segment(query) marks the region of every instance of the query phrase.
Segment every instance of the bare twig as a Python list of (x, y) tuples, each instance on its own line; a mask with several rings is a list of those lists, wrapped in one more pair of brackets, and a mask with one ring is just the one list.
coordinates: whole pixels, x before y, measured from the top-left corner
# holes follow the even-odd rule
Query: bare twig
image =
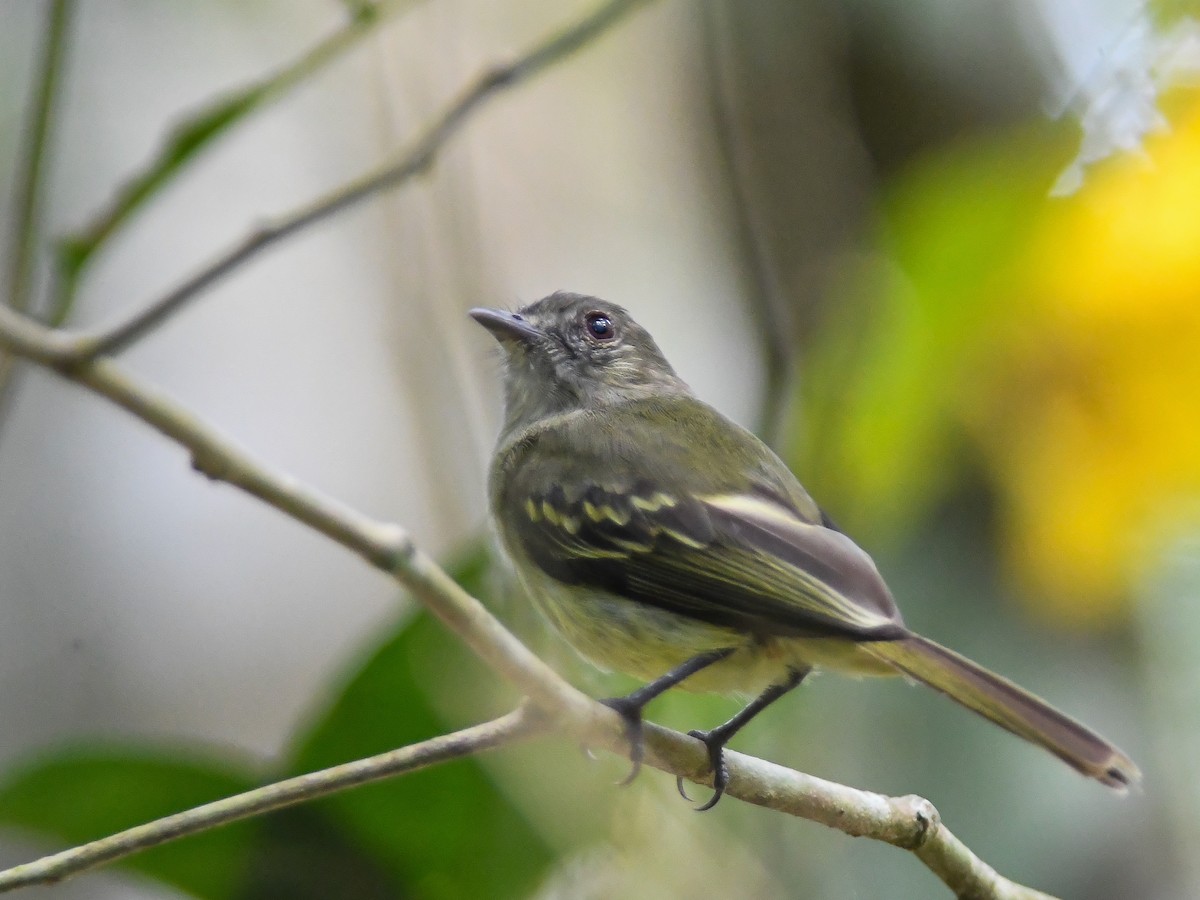
[(443, 147), (487, 100), (532, 78), (592, 42), (632, 11), (652, 0), (609, 0), (584, 18), (541, 41), (512, 62), (493, 66), (459, 94), (418, 138), (383, 163), (333, 191), (275, 219), (217, 257), (181, 285), (124, 320), (80, 336), (64, 362), (75, 362), (99, 355), (117, 352), (143, 336), (197, 295), (269, 247), (306, 228), (427, 170)]
[(380, 0), (374, 3), (364, 3), (352, 12), (351, 20), (275, 71), (255, 79), (208, 102), (172, 127), (161, 147), (150, 162), (121, 185), (108, 203), (84, 226), (57, 242), (57, 283), (45, 318), (51, 325), (60, 326), (69, 318), (80, 279), (88, 265), (116, 232), (130, 220), (161, 187), (201, 155), (204, 150), (254, 112), (286, 96), (293, 89), (356, 46), (380, 24), (417, 0)]
[[(117, 404), (191, 452), (194, 466), (207, 477), (232, 484), (354, 551), (404, 585), (496, 672), (509, 681), (561, 730), (582, 741), (627, 753), (624, 723), (614, 711), (578, 692), (533, 654), (478, 602), (414, 545), (402, 528), (373, 520), (261, 464), (158, 390), (129, 376), (108, 359), (57, 368), (61, 374)], [(1045, 900), (1047, 895), (1017, 885), (992, 870), (943, 826), (933, 806), (919, 797), (891, 798), (830, 782), (729, 751), (730, 796), (838, 828), (851, 835), (871, 837), (910, 850), (962, 899)], [(706, 753), (699, 741), (673, 731), (647, 725), (647, 761), (652, 765), (702, 784), (711, 782)], [(38, 361), (54, 363), (56, 348), (64, 336), (0, 306), (0, 346)]]
[[(57, 242), (52, 294), (44, 318), (55, 326), (62, 325), (70, 315), (80, 280), (91, 260), (159, 189), (238, 122), (277, 99), (353, 47), (380, 22), (415, 0), (380, 0), (358, 8), (351, 21), (278, 70), (217, 98), (173, 127), (162, 148), (148, 164), (119, 188), (113, 198), (85, 227)], [(17, 209), (22, 225), (14, 229), (14, 246), (8, 304), (22, 312), (30, 308), (32, 293), (32, 263), (37, 242), (37, 203), (40, 174), (46, 154), (46, 134), (54, 99), (69, 14), (75, 0), (56, 0), (51, 9), (41, 81), (29, 143), (17, 175)], [(13, 395), (14, 358), (0, 353), (0, 431)], [(82, 353), (86, 342), (65, 351), (67, 355)]]
[(48, 138), (57, 98), (70, 21), (74, 8), (74, 0), (54, 0), (48, 11), (46, 29), (31, 111), (31, 119), (23, 130), (24, 135), (14, 181), (14, 214), (9, 261), (8, 305), (19, 311), (27, 311), (30, 302), (42, 199), (42, 178), (45, 168)]
[[(852, 836), (871, 838), (912, 852), (962, 900), (1054, 900), (1052, 896), (1012, 882), (987, 865), (942, 824), (935, 806), (919, 796), (891, 797), (835, 783), (750, 756), (726, 750), (731, 781), (726, 793), (743, 801), (823, 824)], [(647, 723), (647, 762), (652, 766), (701, 784), (712, 785), (709, 764), (701, 745), (676, 732)], [(609, 744), (611, 750), (622, 751), (622, 744)]]
[[(14, 215), (8, 259), (9, 274), (6, 303), (15, 310), (23, 312), (29, 309), (33, 290), (41, 216), (43, 175), (46, 167), (48, 140), (59, 91), (60, 77), (75, 0), (55, 0), (49, 7), (44, 41), (31, 111), (31, 120), (24, 129), (14, 183)], [(10, 387), (15, 361), (10, 355), (0, 353), (0, 419), (10, 400)]]
[(292, 806), (341, 791), (505, 745), (532, 736), (546, 728), (546, 721), (525, 706), (501, 718), (410, 746), (292, 778), (209, 803), (54, 854), (0, 872), (0, 893), (31, 885), (56, 882), (156, 846), (229, 823)]

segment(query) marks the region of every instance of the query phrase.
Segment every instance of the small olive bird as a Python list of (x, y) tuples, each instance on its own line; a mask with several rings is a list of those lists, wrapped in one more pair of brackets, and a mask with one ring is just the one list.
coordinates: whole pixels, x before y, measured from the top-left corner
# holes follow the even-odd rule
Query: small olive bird
[(728, 782), (722, 749), (739, 728), (818, 668), (856, 675), (903, 675), (925, 684), (1016, 735), (1043, 747), (1086, 776), (1121, 790), (1141, 777), (1132, 760), (1099, 735), (1013, 683), (908, 629), (872, 559), (829, 520), (781, 460), (757, 438), (694, 397), (648, 334), (620, 305), (561, 291), (514, 312), (477, 308), (469, 314), (498, 340), (505, 354), (505, 419), (489, 475), (491, 513), (520, 581), (543, 614), (581, 654), (599, 666), (649, 681), (627, 697), (604, 701), (625, 716), (635, 774), (641, 757), (641, 715), (646, 704), (671, 687), (758, 696), (729, 721), (708, 731), (689, 732), (707, 746), (716, 793), (701, 809), (716, 805)]

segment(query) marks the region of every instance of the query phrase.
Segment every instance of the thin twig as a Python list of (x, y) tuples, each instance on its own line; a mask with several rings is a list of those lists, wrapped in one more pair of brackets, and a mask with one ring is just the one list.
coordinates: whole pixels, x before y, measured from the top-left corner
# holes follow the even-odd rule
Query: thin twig
[[(361, 555), (407, 588), (497, 673), (508, 680), (561, 730), (586, 743), (602, 745), (622, 754), (628, 750), (624, 723), (614, 711), (578, 692), (531, 652), (480, 603), (415, 546), (399, 526), (380, 523), (262, 465), (162, 392), (125, 374), (112, 360), (101, 359), (57, 369), (61, 374), (122, 407), (189, 451), (196, 469), (213, 479), (234, 485)], [(963, 900), (1046, 900), (1048, 896), (1008, 881), (984, 863), (942, 825), (934, 807), (918, 797), (890, 798), (824, 780), (734, 752), (727, 752), (730, 796), (910, 850)], [(711, 782), (706, 751), (698, 741), (674, 731), (646, 725), (647, 763), (705, 785)], [(56, 348), (64, 336), (0, 306), (0, 346), (35, 360), (53, 363)]]
[(56, 882), (153, 847), (252, 816), (264, 814), (356, 787), (502, 746), (534, 735), (548, 728), (545, 720), (524, 706), (503, 717), (414, 745), (288, 779), (202, 805), (0, 872), (0, 893), (26, 886)]
[[(504, 717), (415, 745), (278, 782), (153, 821), (80, 846), (0, 871), (0, 891), (59, 881), (161, 844), (237, 821), (536, 736), (546, 730), (551, 722), (527, 705)], [(850, 835), (875, 839), (912, 852), (962, 900), (1055, 900), (1048, 895), (1015, 884), (988, 867), (940, 823), (938, 813), (928, 801), (914, 796), (893, 798), (830, 782), (732, 751), (727, 751), (731, 780), (727, 794), (747, 802), (821, 823)], [(679, 733), (647, 723), (647, 765), (706, 784), (707, 756), (697, 743)], [(607, 733), (604, 743), (617, 752), (625, 752), (623, 728)]]
[[(355, 9), (352, 20), (278, 70), (219, 97), (174, 126), (155, 158), (119, 188), (110, 202), (85, 227), (57, 242), (56, 262), (52, 272), (53, 289), (44, 319), (54, 326), (62, 325), (71, 313), (80, 280), (92, 259), (162, 186), (199, 156), (203, 149), (255, 111), (285, 96), (289, 91), (352, 48), (380, 22), (416, 0), (380, 0)], [(38, 94), (36, 125), (29, 133), (35, 138), (24, 158), (32, 173), (19, 172), (17, 183), (33, 211), (42, 160), (46, 156), (44, 135), (53, 101), (65, 26), (67, 0), (57, 0), (51, 14), (42, 87)], [(31, 225), (13, 232), (27, 240), (17, 247), (24, 255), (14, 252), (14, 277), (8, 301), (16, 310), (28, 311), (32, 296), (31, 264), (37, 241), (36, 216), (31, 214)], [(13, 394), (14, 358), (0, 353), (0, 428), (2, 432)], [(79, 355), (87, 346), (84, 341), (64, 352), (66, 356)]]
[(123, 349), (179, 311), (185, 304), (267, 248), (387, 188), (395, 186), (428, 169), (439, 151), (492, 95), (525, 82), (598, 38), (628, 13), (654, 0), (610, 0), (576, 23), (544, 40), (513, 62), (492, 67), (458, 95), (412, 144), (400, 150), (384, 163), (339, 188), (278, 218), (273, 224), (265, 225), (213, 260), (166, 295), (113, 324), (90, 331), (58, 332), (60, 337), (33, 352), (44, 363), (62, 368)]
[(72, 362), (121, 351), (184, 306), (187, 302), (261, 252), (288, 237), (353, 206), (383, 190), (396, 186), (428, 169), (441, 149), (468, 119), (494, 95), (522, 84), (594, 41), (632, 11), (653, 0), (610, 0), (577, 22), (543, 40), (512, 62), (492, 67), (459, 94), (418, 138), (380, 165), (335, 190), (278, 218), (275, 222), (262, 227), (211, 262), (174, 290), (122, 321), (81, 336)]
[[(58, 98), (70, 24), (74, 8), (74, 0), (54, 0), (49, 9), (32, 107), (32, 117), (23, 130), (24, 140), (21, 145), (14, 181), (14, 214), (8, 260), (9, 274), (6, 299), (0, 300), (19, 312), (26, 312), (31, 304), (39, 239), (45, 165), (48, 155), (49, 135)], [(11, 384), (16, 359), (0, 352), (0, 420), (11, 399)]]
[(109, 201), (86, 225), (58, 241), (55, 290), (44, 320), (59, 327), (69, 318), (80, 280), (91, 261), (119, 229), (127, 223), (163, 185), (201, 156), (201, 152), (252, 114), (288, 95), (292, 90), (355, 47), (386, 20), (417, 0), (381, 0), (355, 8), (349, 21), (280, 68), (229, 91), (189, 113), (172, 128), (153, 159), (121, 185)]
[(66, 52), (67, 36), (75, 0), (55, 0), (50, 5), (31, 112), (33, 117), (26, 125), (14, 182), (14, 214), (9, 261), (8, 306), (22, 312), (29, 310), (42, 204), (42, 182), (47, 156), (48, 139), (58, 97), (62, 64)]

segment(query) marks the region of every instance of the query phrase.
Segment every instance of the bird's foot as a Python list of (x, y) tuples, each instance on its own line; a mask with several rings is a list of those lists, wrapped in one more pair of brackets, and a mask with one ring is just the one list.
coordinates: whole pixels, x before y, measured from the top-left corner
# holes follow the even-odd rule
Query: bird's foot
[[(715, 728), (709, 731), (695, 730), (688, 731), (688, 735), (701, 741), (706, 747), (713, 776), (713, 796), (705, 803), (697, 807), (695, 811), (705, 811), (714, 807), (723, 795), (728, 784), (729, 774), (724, 759), (724, 747), (732, 735), (719, 728)], [(691, 803), (692, 799), (685, 791), (682, 777), (677, 777), (677, 789), (682, 797)]]
[(618, 783), (622, 787), (632, 783), (639, 773), (644, 756), (644, 742), (642, 709), (644, 705), (631, 696), (604, 699), (599, 701), (621, 715), (624, 721), (626, 738), (629, 744), (629, 752), (631, 763), (631, 769), (628, 775)]

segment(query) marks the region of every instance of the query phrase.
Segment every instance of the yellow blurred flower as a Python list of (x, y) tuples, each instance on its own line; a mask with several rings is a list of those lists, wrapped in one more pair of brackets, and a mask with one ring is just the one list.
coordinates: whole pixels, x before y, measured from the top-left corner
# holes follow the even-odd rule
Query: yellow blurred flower
[(1142, 155), (1125, 157), (1093, 170), (1079, 195), (1048, 205), (1015, 281), (1017, 312), (980, 385), (964, 393), (962, 410), (994, 471), (1006, 517), (1008, 551), (1016, 571), (1028, 582), (1039, 611), (1068, 624), (1104, 623), (1122, 612), (1131, 577), (1152, 558), (1154, 539), (1185, 523), (1196, 526), (1194, 500), (1200, 496), (1200, 93), (1173, 97), (1172, 131), (1149, 140)]

